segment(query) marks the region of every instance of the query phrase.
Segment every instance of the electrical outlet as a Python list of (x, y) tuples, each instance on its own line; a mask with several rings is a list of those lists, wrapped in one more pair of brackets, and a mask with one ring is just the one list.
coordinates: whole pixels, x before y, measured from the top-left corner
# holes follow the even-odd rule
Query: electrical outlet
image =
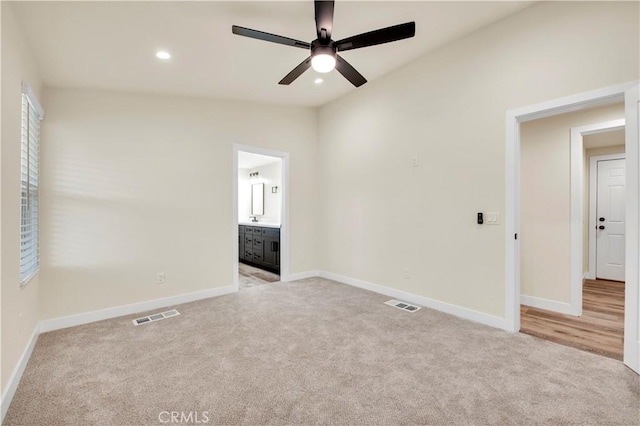
[(414, 167), (418, 167), (419, 165), (419, 160), (418, 156), (413, 156), (411, 159), (411, 166)]
[(157, 274), (156, 279), (156, 284), (163, 284), (165, 281), (166, 277), (164, 272), (161, 272)]
[(403, 274), (404, 278), (406, 279), (410, 279), (410, 272), (408, 268), (405, 268)]

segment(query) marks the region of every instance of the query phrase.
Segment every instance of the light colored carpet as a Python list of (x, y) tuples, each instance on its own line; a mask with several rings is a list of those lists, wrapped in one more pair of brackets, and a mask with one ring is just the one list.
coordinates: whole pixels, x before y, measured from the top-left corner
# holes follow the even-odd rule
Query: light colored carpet
[(511, 334), (426, 309), (411, 314), (383, 304), (387, 297), (318, 278), (289, 283), (277, 283), (246, 289), (239, 293), (178, 306), (181, 316), (136, 327), (131, 324), (132, 315), (41, 335), (5, 420), (5, 425), (163, 425), (159, 416), (163, 411), (198, 412), (202, 423), (204, 411), (210, 424), (360, 424), (433, 424), (487, 425), (564, 424), (631, 425), (640, 423), (640, 384), (638, 376), (620, 362), (521, 334)]

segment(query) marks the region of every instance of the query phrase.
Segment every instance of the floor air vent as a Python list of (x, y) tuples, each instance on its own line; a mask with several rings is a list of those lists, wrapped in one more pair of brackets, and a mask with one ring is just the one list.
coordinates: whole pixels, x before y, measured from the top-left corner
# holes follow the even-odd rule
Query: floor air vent
[(390, 300), (386, 302), (384, 302), (384, 303), (402, 310), (410, 312), (416, 312), (416, 311), (421, 309), (420, 307), (396, 300)]
[(165, 312), (159, 313), (144, 317), (139, 318), (132, 320), (133, 324), (137, 326), (147, 323), (157, 321), (175, 316), (180, 315), (180, 313), (176, 310), (171, 310)]

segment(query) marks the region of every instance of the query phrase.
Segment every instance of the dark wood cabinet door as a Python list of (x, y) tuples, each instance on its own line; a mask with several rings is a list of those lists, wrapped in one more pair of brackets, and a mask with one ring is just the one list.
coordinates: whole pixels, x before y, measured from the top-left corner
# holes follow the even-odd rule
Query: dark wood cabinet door
[(264, 237), (263, 242), (263, 261), (265, 266), (271, 269), (279, 269), (280, 257), (280, 247), (279, 238), (275, 237)]
[(252, 262), (253, 260), (253, 250), (251, 246), (245, 244), (244, 252), (244, 260), (248, 262)]
[(253, 250), (253, 256), (252, 261), (255, 265), (259, 267), (263, 267), (264, 265), (264, 253), (263, 246), (262, 244), (256, 245), (254, 243)]

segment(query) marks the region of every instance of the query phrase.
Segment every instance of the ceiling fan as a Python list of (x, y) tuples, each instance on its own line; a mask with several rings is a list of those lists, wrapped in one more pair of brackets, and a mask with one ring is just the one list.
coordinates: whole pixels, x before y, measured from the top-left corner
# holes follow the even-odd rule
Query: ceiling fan
[(231, 30), (234, 34), (271, 42), (310, 50), (310, 56), (301, 63), (282, 79), (278, 84), (289, 85), (302, 74), (311, 67), (318, 72), (326, 73), (336, 69), (357, 88), (368, 81), (352, 66), (337, 53), (339, 52), (362, 48), (409, 38), (415, 36), (415, 22), (409, 22), (364, 33), (337, 41), (331, 40), (332, 33), (334, 9), (334, 1), (315, 0), (315, 16), (317, 35), (317, 39), (310, 43), (260, 31), (233, 25)]

